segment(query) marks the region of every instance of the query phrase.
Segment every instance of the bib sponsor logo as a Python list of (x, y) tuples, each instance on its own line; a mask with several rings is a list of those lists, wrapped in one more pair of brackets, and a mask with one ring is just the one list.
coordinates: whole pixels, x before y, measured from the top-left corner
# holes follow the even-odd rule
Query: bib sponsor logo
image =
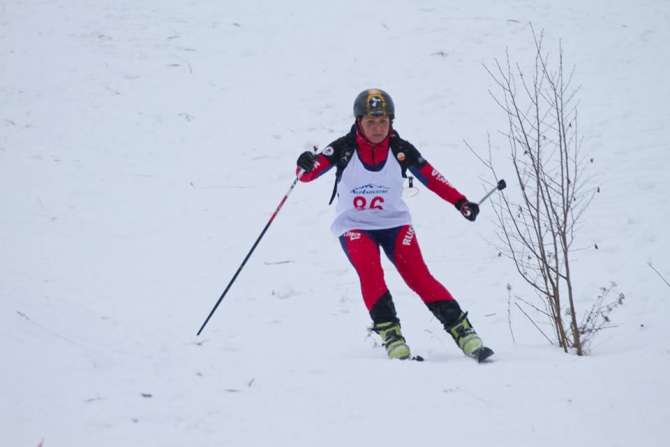
[(375, 185), (370, 183), (356, 188), (352, 189), (351, 193), (357, 195), (381, 195), (389, 193), (390, 188), (385, 186)]

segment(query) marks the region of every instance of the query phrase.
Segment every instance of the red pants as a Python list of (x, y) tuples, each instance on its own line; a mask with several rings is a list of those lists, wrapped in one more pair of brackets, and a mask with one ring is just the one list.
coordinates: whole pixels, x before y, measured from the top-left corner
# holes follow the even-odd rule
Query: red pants
[(413, 227), (408, 225), (400, 227), (380, 230), (352, 230), (339, 237), (342, 246), (350, 261), (356, 270), (360, 279), (363, 299), (369, 312), (375, 304), (388, 290), (384, 277), (381, 263), (379, 246), (382, 247), (386, 255), (396, 268), (409, 287), (427, 304), (437, 301), (450, 300), (454, 299), (447, 289), (432, 276), (423, 259), (421, 252)]

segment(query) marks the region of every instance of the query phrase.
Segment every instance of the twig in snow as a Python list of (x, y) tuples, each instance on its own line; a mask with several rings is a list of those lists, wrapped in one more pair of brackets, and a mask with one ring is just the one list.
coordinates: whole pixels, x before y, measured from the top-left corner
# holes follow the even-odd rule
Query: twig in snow
[(445, 350), (448, 350), (447, 344), (443, 341), (443, 338), (436, 336), (431, 330), (427, 329), (425, 329), (425, 332), (429, 334), (430, 334), (431, 338), (435, 339), (443, 346)]
[(537, 325), (529, 316), (519, 305), (518, 303), (515, 303), (516, 305), (521, 311), (538, 330), (549, 342), (553, 345), (553, 344), (552, 340), (548, 337), (547, 336)]
[(670, 283), (668, 283), (668, 282), (652, 265), (651, 262), (648, 262), (649, 267), (656, 272), (659, 277), (665, 282), (668, 287), (670, 287)]
[[(193, 74), (193, 69), (190, 63), (185, 59), (173, 53), (171, 55), (179, 59), (185, 63), (188, 67), (190, 74)], [(180, 64), (170, 64), (173, 66), (177, 66)]]
[(512, 327), (511, 318), (511, 294), (512, 286), (508, 283), (506, 287), (508, 291), (508, 323), (513, 343), (516, 343), (515, 338)]
[(491, 403), (482, 398), (478, 395), (474, 393), (464, 389), (460, 387), (456, 387), (456, 391), (460, 391), (473, 397), (481, 402), (486, 404), (490, 404)]
[(17, 314), (24, 318), (28, 321), (48, 332), (74, 345), (77, 345), (77, 343), (60, 334), (59, 334), (48, 328), (34, 321), (25, 314), (17, 310)]

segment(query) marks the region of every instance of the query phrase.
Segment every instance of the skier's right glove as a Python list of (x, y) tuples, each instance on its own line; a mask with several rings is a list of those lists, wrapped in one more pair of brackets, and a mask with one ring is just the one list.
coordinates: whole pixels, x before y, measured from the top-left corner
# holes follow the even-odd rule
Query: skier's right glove
[(479, 213), (479, 207), (477, 203), (470, 202), (466, 199), (460, 199), (455, 205), (455, 206), (467, 220), (471, 221), (475, 221), (477, 216)]
[(297, 165), (301, 170), (302, 168), (305, 172), (309, 172), (314, 169), (315, 161), (316, 163), (317, 156), (314, 152), (308, 151), (304, 151), (299, 157), (297, 161)]

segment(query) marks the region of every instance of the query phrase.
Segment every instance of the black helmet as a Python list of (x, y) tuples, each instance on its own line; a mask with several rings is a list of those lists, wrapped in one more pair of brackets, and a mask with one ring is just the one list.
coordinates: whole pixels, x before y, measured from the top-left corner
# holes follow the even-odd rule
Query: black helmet
[(367, 115), (376, 116), (388, 115), (393, 120), (395, 113), (394, 104), (389, 94), (382, 90), (378, 89), (369, 89), (360, 93), (355, 100), (354, 105), (354, 116), (357, 118)]

